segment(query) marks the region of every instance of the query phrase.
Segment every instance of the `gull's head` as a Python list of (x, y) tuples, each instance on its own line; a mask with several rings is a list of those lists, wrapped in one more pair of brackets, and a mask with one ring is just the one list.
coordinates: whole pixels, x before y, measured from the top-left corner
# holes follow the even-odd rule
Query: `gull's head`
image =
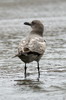
[(36, 33), (42, 36), (43, 36), (44, 26), (41, 22), (42, 21), (37, 20), (33, 20), (31, 23), (27, 22), (23, 23), (26, 25), (28, 25), (32, 27), (32, 32)]

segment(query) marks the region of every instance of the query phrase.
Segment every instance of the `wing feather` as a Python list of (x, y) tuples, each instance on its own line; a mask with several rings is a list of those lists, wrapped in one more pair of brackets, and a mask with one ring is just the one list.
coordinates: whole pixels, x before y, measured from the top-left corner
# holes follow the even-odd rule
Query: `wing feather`
[(33, 37), (35, 38), (31, 37), (33, 38), (29, 38), (29, 40), (26, 38), (21, 41), (18, 48), (18, 52), (36, 52), (40, 54), (43, 54), (45, 50), (46, 46), (46, 44), (42, 37)]

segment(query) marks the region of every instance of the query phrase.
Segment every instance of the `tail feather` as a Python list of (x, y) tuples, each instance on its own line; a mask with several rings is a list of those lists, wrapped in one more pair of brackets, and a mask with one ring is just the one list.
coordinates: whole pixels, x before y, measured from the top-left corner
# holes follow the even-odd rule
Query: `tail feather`
[(19, 52), (21, 53), (17, 54), (11, 58), (13, 58), (18, 57), (22, 55), (24, 56), (28, 56), (27, 55), (26, 53)]
[(26, 53), (20, 52), (21, 53), (14, 55), (16, 56), (11, 57), (13, 58), (21, 56), (27, 56), (31, 54), (39, 56), (42, 55), (36, 52), (30, 52), (32, 51)]
[(16, 54), (16, 55), (11, 58), (19, 57), (18, 56), (18, 54)]

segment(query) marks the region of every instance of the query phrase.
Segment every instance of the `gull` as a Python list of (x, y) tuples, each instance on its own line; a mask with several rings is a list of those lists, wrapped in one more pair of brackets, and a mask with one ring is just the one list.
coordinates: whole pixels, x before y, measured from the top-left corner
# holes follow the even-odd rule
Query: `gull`
[(19, 44), (18, 49), (18, 53), (13, 57), (17, 57), (21, 59), (25, 64), (24, 70), (24, 74), (25, 80), (27, 75), (26, 72), (26, 68), (27, 70), (26, 64), (31, 62), (36, 61), (37, 62), (38, 74), (38, 81), (40, 77), (40, 73), (39, 62), (45, 51), (46, 45), (46, 43), (44, 39), (43, 39), (44, 25), (40, 22), (42, 21), (36, 20), (31, 21), (33, 22), (26, 22), (23, 24), (30, 26), (32, 29), (28, 36), (26, 38), (22, 39), (22, 40)]

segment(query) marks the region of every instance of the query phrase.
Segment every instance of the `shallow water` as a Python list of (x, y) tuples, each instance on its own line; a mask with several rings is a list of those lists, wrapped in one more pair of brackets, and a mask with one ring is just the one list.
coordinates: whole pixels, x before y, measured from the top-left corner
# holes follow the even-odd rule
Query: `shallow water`
[[(37, 100), (35, 99), (42, 100), (66, 100), (66, 9), (65, 11), (66, 5), (66, 1), (56, 0), (33, 0), (24, 0), (25, 1), (17, 0), (18, 1), (12, 0), (4, 0), (2, 1), (0, 0), (0, 100), (29, 100)], [(22, 24), (26, 21), (31, 21), (34, 19), (38, 19), (42, 21), (45, 27), (44, 38), (46, 41), (47, 46), (46, 51), (40, 62), (41, 77), (39, 83), (37, 80), (37, 69), (36, 62), (33, 62), (27, 65), (27, 80), (24, 80), (24, 63), (19, 60), (21, 59), (15, 58), (11, 58), (16, 54), (17, 50), (17, 47), (22, 38), (29, 34), (31, 28), (27, 26), (25, 26)]]

